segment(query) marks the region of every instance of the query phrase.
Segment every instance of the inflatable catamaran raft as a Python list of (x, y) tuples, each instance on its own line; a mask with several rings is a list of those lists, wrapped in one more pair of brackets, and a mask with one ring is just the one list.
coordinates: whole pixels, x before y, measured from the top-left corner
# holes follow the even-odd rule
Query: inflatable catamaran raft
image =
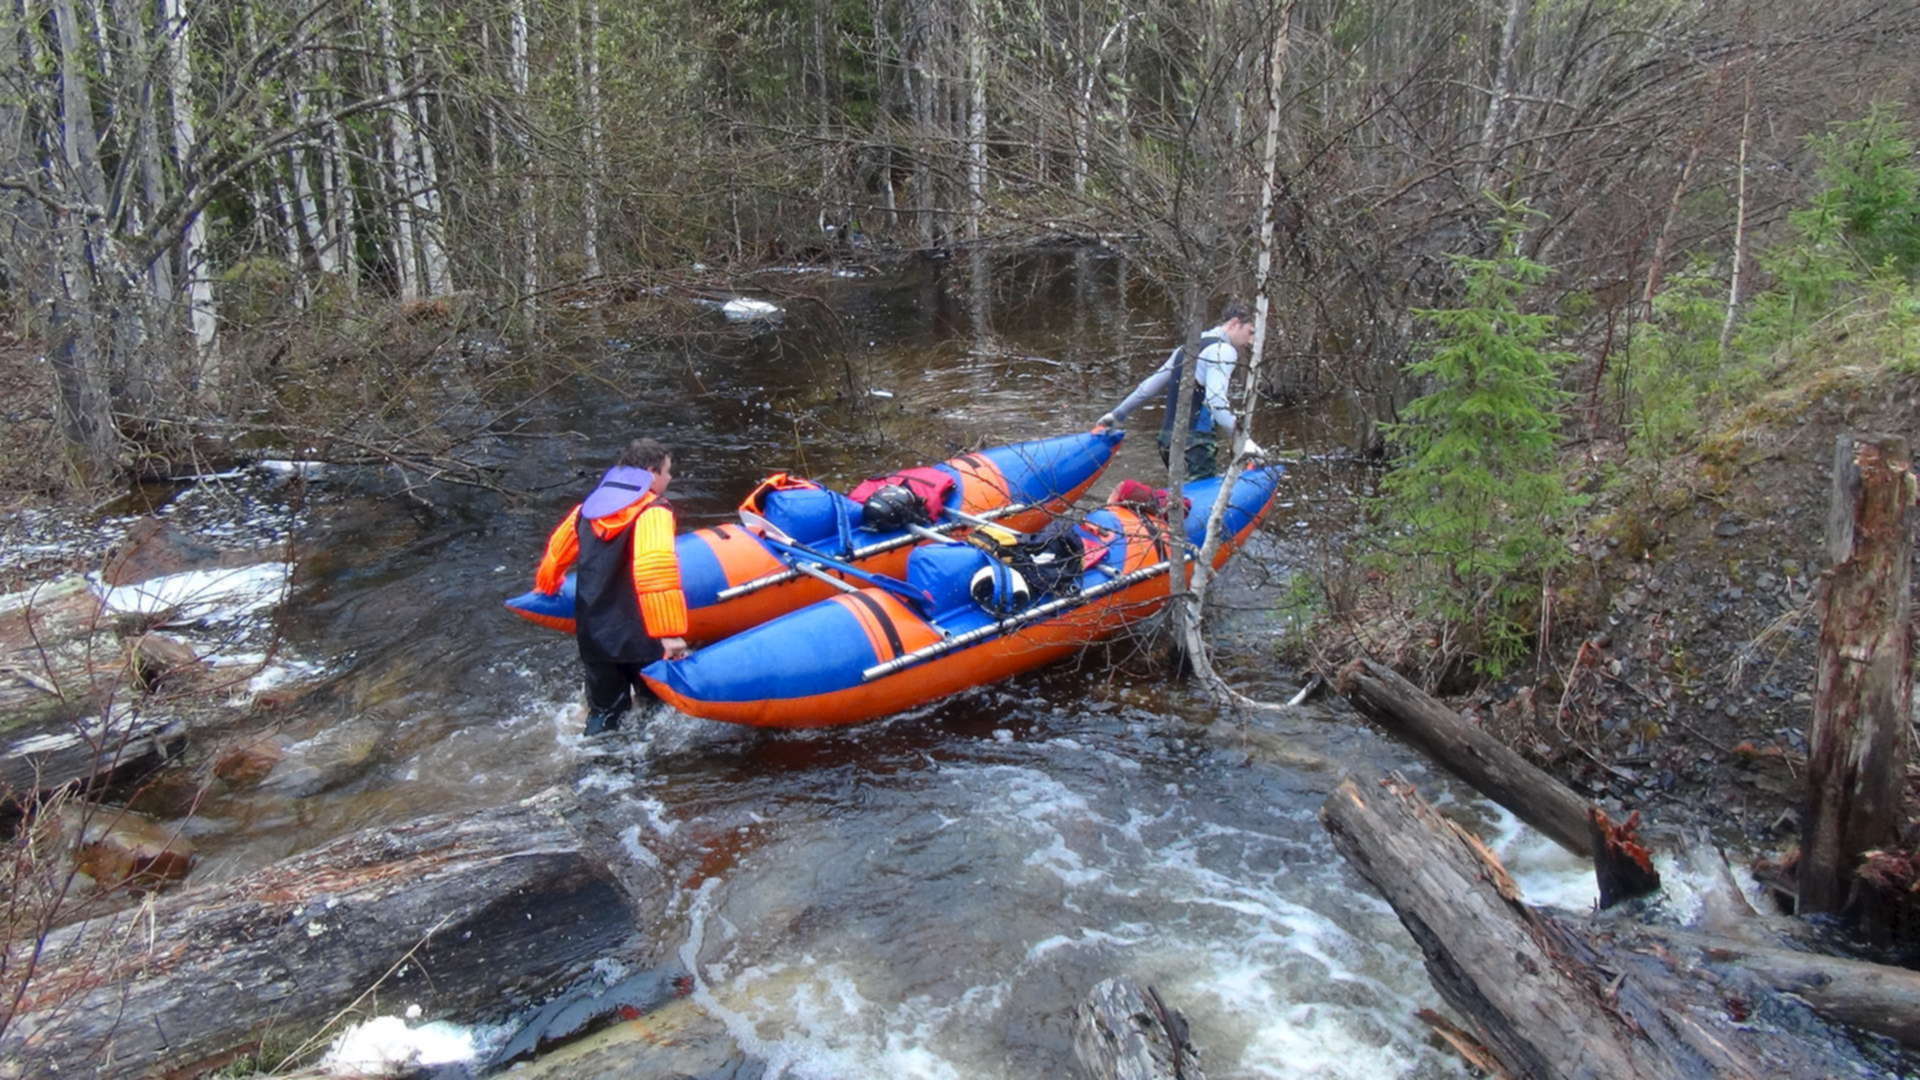
[[(1165, 605), (1174, 568), (1188, 574), (1205, 541), (1206, 520), (1224, 478), (1188, 482), (1187, 551), (1172, 541), (1161, 513), (1135, 502), (1112, 503), (1090, 513), (1052, 554), (1073, 569), (1042, 589), (1020, 580), (985, 544), (931, 541), (911, 550), (902, 580), (854, 588), (697, 651), (686, 659), (653, 663), (642, 672), (651, 688), (674, 707), (696, 716), (755, 726), (816, 727), (850, 723), (889, 714), (1052, 662), (1149, 615)], [(1245, 541), (1272, 506), (1283, 467), (1271, 465), (1243, 471), (1234, 479), (1216, 566), (1224, 563)]]
[[(1021, 531), (1040, 528), (1085, 492), (1106, 467), (1123, 436), (1114, 429), (1016, 443), (965, 454), (935, 465), (910, 469), (862, 487), (904, 486), (926, 501), (930, 527), (862, 528), (861, 488), (846, 495), (779, 474), (763, 483), (742, 505), (742, 519), (756, 523), (755, 531), (738, 525), (713, 526), (678, 535), (675, 545), (690, 619), (686, 639), (695, 644), (718, 640), (833, 595), (840, 585), (835, 576), (860, 579), (855, 572), (823, 571), (809, 557), (816, 552), (853, 571), (897, 577), (906, 572), (910, 547), (925, 540), (925, 532), (958, 533), (987, 520)], [(539, 625), (569, 633), (574, 631), (574, 576), (569, 574), (560, 594), (525, 593), (505, 602), (509, 610)]]

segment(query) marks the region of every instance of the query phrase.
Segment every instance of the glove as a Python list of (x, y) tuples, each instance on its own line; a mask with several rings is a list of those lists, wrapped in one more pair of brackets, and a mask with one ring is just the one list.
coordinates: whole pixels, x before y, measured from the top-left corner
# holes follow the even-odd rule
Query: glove
[(1245, 442), (1245, 453), (1252, 456), (1258, 457), (1262, 457), (1266, 456), (1267, 452), (1263, 447), (1252, 439), (1248, 438)]
[(1096, 423), (1095, 430), (1114, 428), (1119, 427), (1119, 420), (1111, 413), (1107, 413), (1102, 415)]

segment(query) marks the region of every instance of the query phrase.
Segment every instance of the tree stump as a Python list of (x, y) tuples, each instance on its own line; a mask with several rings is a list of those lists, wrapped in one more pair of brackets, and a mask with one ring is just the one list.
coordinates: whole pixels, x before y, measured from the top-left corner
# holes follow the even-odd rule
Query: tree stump
[(1908, 637), (1911, 551), (1915, 482), (1905, 441), (1899, 437), (1842, 435), (1836, 444), (1826, 548), (1832, 563), (1819, 594), (1820, 629), (1813, 714), (1809, 737), (1808, 800), (1797, 879), (1797, 904), (1800, 914), (1843, 911), (1871, 920), (1856, 902), (1855, 873), (1864, 852), (1896, 843), (1903, 822), (1901, 800), (1910, 741), (1912, 666)]

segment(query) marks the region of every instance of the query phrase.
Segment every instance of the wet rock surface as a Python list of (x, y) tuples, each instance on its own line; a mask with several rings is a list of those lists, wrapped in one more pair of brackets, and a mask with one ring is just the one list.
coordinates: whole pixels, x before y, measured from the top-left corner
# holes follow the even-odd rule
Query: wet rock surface
[(167, 825), (127, 809), (106, 805), (68, 804), (58, 813), (58, 828), (71, 845), (77, 866), (102, 890), (127, 889), (142, 892), (157, 889), (186, 878), (196, 860), (193, 842), (175, 825)]

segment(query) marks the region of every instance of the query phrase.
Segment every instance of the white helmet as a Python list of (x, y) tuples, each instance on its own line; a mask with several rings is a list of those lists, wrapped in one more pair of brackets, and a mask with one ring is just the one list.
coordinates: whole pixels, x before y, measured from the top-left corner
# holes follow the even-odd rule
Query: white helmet
[[(970, 579), (969, 592), (973, 600), (984, 609), (998, 616), (1008, 615), (1027, 606), (1031, 599), (1031, 592), (1023, 576), (1016, 570), (995, 562), (978, 570)], [(996, 590), (996, 575), (1004, 575), (1002, 589)]]

